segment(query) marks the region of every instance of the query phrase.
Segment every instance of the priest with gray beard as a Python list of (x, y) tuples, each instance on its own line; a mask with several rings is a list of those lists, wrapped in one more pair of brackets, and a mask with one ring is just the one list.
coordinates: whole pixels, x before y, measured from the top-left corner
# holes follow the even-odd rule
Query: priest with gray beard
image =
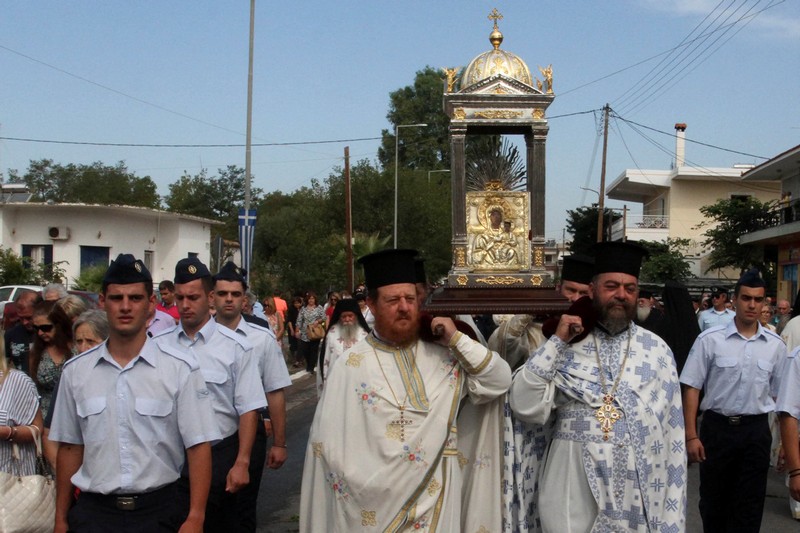
[(358, 302), (354, 299), (343, 299), (338, 302), (333, 312), (328, 330), (320, 350), (320, 370), (316, 375), (318, 398), (321, 396), (328, 373), (335, 360), (356, 343), (364, 339), (368, 334), (370, 329), (360, 309)]

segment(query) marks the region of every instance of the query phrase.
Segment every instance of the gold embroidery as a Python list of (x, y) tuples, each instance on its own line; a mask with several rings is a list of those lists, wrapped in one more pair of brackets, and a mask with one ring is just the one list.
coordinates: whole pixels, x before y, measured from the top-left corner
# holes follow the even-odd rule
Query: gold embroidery
[(386, 425), (385, 437), (391, 440), (401, 441), (401, 432), (399, 426), (391, 423)]
[(363, 354), (351, 353), (347, 359), (346, 366), (355, 367), (360, 367), (360, 363), (365, 357)]
[(372, 511), (362, 510), (361, 513), (362, 523), (361, 521), (362, 526), (377, 526), (376, 515), (376, 511)]
[(478, 533), (489, 533), (491, 532), (487, 529), (482, 525), (481, 525), (479, 529), (475, 532)]
[(438, 491), (441, 489), (441, 485), (434, 477), (429, 484), (427, 488), (427, 490), (428, 494), (432, 496)]
[(458, 452), (458, 459), (459, 467), (463, 469), (469, 462), (469, 461), (464, 455), (462, 452)]
[(312, 448), (313, 454), (315, 458), (321, 458), (323, 454), (323, 443), (321, 442), (313, 442), (312, 444)]

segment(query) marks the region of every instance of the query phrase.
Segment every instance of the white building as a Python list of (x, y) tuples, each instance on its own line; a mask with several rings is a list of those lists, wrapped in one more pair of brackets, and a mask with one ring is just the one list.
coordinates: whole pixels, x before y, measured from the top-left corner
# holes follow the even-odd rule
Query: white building
[[(778, 199), (781, 192), (780, 183), (768, 180), (742, 180), (742, 175), (751, 169), (753, 165), (735, 165), (729, 168), (713, 168), (685, 165), (685, 124), (676, 124), (676, 159), (671, 170), (626, 169), (606, 189), (608, 198), (641, 205), (643, 215), (627, 215), (624, 220), (616, 221), (612, 228), (612, 240), (645, 240), (662, 242), (669, 238), (687, 238), (692, 242), (686, 259), (690, 262), (692, 274), (698, 277), (706, 277), (708, 252), (702, 245), (706, 228), (698, 228), (699, 224), (707, 220), (700, 211), (701, 207), (714, 204), (720, 200), (735, 197), (754, 197), (763, 202)], [(726, 271), (715, 272), (718, 277), (738, 278), (738, 271), (730, 269)]]
[(203, 218), (138, 207), (78, 204), (2, 203), (0, 207), (0, 244), (25, 257), (29, 257), (36, 263), (59, 263), (59, 267), (65, 270), (67, 284), (71, 284), (84, 268), (98, 264), (106, 265), (120, 253), (130, 253), (143, 260), (153, 276), (154, 282), (174, 278), (174, 266), (179, 260), (188, 256), (196, 256), (207, 265), (210, 260), (211, 227), (222, 223)]

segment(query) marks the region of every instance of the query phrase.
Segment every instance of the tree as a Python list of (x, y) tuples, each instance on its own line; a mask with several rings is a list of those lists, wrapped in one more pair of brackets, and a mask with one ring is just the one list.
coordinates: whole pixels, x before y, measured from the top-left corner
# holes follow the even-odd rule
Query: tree
[(647, 241), (639, 241), (640, 245), (647, 249), (650, 254), (648, 258), (643, 262), (639, 279), (643, 282), (662, 284), (668, 280), (683, 281), (692, 276), (689, 262), (685, 259), (685, 255), (691, 243), (691, 239), (675, 239), (667, 238), (665, 242)]
[(423, 70), (417, 72), (413, 84), (390, 93), (390, 103), (387, 118), (393, 126), (391, 130), (383, 130), (381, 146), (378, 151), (378, 158), (383, 169), (393, 168), (395, 153), (395, 126), (399, 125), (425, 123), (426, 127), (402, 129), (399, 138), (399, 167), (404, 168), (432, 170), (449, 167), (450, 162), (449, 147), (449, 119), (442, 109), (442, 97), (444, 93), (443, 77), (441, 73), (427, 65)]
[[(572, 236), (572, 240), (569, 247), (571, 253), (580, 253), (592, 255), (591, 248), (597, 241), (598, 217), (598, 207), (596, 204), (592, 206), (583, 206), (573, 210), (567, 210), (567, 224), (566, 229)], [(611, 227), (615, 221), (622, 217), (609, 208), (604, 208), (604, 240), (610, 240)]]
[(61, 266), (62, 262), (58, 262), (50, 264), (41, 263), (37, 264), (32, 264), (30, 258), (22, 257), (17, 254), (10, 248), (4, 248), (0, 245), (0, 285), (42, 285), (53, 282), (63, 282), (65, 272)]
[(758, 268), (764, 275), (771, 270), (764, 258), (763, 247), (739, 244), (739, 239), (742, 235), (775, 225), (778, 221), (779, 214), (774, 201), (763, 202), (753, 197), (733, 197), (720, 200), (714, 204), (701, 207), (700, 211), (708, 219), (697, 225), (698, 229), (707, 228), (703, 235), (706, 239), (702, 244), (709, 253), (708, 257), (709, 261), (707, 271), (730, 267), (736, 268), (743, 272), (752, 267)]
[(17, 172), (12, 170), (9, 174), (9, 182), (25, 183), (31, 193), (33, 201), (64, 203), (68, 202), (110, 205), (128, 205), (152, 208), (160, 208), (160, 200), (155, 184), (149, 176), (139, 177), (129, 171), (122, 160), (114, 166), (105, 165), (100, 162), (95, 162), (90, 165), (76, 164), (61, 165), (50, 159), (44, 159), (37, 161), (31, 161), (28, 170), (24, 176), (19, 176)]
[[(230, 164), (224, 169), (218, 169), (217, 176), (209, 176), (206, 169), (193, 176), (186, 173), (177, 181), (169, 185), (169, 193), (165, 200), (168, 211), (197, 216), (221, 221), (225, 224), (219, 232), (225, 239), (238, 240), (238, 209), (244, 206), (245, 190), (245, 169)], [(259, 188), (251, 188), (251, 205), (256, 206), (263, 191)]]

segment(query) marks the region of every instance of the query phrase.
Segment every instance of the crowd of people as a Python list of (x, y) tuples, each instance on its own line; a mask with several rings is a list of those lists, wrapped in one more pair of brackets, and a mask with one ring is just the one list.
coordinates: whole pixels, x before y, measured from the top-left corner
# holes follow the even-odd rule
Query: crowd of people
[[(557, 290), (570, 309), (543, 322), (530, 315), (433, 317), (423, 312), (428, 289), (423, 262), (414, 250), (388, 250), (360, 258), (366, 281), (353, 291), (331, 291), (322, 302), (312, 290), (285, 301), (278, 291), (259, 302), (247, 285), (246, 271), (229, 262), (214, 275), (195, 257), (178, 262), (173, 280), (159, 282), (155, 299), (153, 279), (141, 261), (125, 253), (113, 260), (104, 277), (99, 310), (56, 285), (21, 293), (15, 303), (18, 323), (6, 331), (0, 371), (0, 470), (36, 472), (36, 439), (42, 436), (45, 456), (57, 474), (55, 531), (256, 531), (256, 501), (264, 468), (280, 468), (287, 459), (285, 388), (291, 384), (289, 369), (314, 374), (319, 400), (306, 449), (300, 505), (300, 531), (685, 531), (687, 466), (699, 463), (701, 515), (705, 531), (759, 531), (770, 465), (786, 473), (790, 512), (800, 520), (800, 319), (787, 300), (770, 301), (758, 271), (746, 272), (731, 290), (719, 286), (694, 297), (678, 282), (653, 290), (640, 289), (638, 275), (645, 250), (631, 243), (602, 243), (590, 255), (566, 257)], [(20, 458), (12, 457), (11, 443), (21, 447)]]

